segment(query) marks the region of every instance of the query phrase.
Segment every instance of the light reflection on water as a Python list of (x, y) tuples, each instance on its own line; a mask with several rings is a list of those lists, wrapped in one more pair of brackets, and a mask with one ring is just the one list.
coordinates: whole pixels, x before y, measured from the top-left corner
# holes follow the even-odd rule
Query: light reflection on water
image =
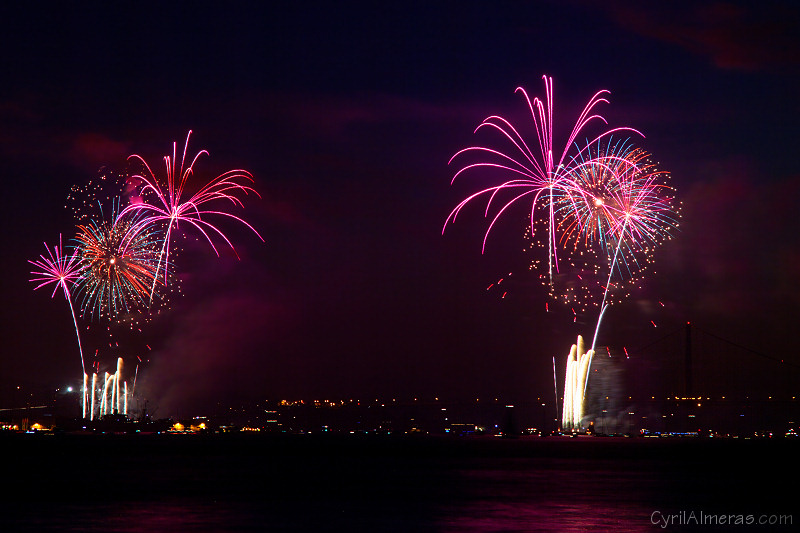
[(140, 501), (93, 505), (89, 504), (59, 506), (51, 507), (47, 513), (36, 515), (28, 519), (24, 526), (26, 531), (79, 531), (89, 533), (189, 532), (255, 531), (259, 529), (250, 529), (247, 523), (254, 517), (243, 515), (236, 504), (213, 505), (204, 502), (175, 500), (163, 502)]
[(308, 506), (303, 515), (299, 509), (277, 509), (251, 502), (125, 502), (113, 505), (56, 507), (16, 528), (2, 531), (79, 531), (89, 533), (192, 532), (302, 531), (479, 532), (556, 532), (605, 531), (626, 532), (653, 531), (654, 527), (649, 521), (649, 514), (638, 506), (617, 503), (613, 505), (599, 506), (594, 503), (560, 502), (501, 501), (495, 498), (471, 501), (468, 505), (442, 505), (436, 518), (421, 516), (412, 508), (400, 509), (401, 502), (387, 506), (370, 501), (326, 504), (318, 502)]
[(648, 469), (614, 471), (601, 469), (580, 459), (575, 459), (566, 467), (562, 460), (549, 461), (516, 460), (503, 462), (503, 469), (475, 468), (461, 472), (464, 491), (463, 498), (453, 505), (444, 507), (438, 530), (444, 532), (559, 532), (604, 531), (626, 532), (653, 531), (649, 518), (652, 508), (651, 498), (658, 492), (656, 485), (661, 481)]
[(466, 508), (462, 508), (459, 513), (451, 513), (449, 517), (442, 521), (440, 531), (445, 532), (582, 532), (586, 531), (629, 532), (652, 531), (653, 527), (648, 520), (648, 514), (638, 507), (619, 503), (613, 505), (599, 506), (590, 503), (550, 502), (539, 503), (523, 502), (508, 503), (487, 500)]

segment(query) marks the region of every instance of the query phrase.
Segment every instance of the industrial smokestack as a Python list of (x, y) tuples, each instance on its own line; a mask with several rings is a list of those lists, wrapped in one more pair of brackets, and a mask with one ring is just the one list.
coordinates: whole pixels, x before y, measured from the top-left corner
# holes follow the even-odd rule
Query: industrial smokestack
[(692, 366), (691, 335), (691, 323), (687, 321), (685, 332), (685, 396), (688, 398), (693, 397)]

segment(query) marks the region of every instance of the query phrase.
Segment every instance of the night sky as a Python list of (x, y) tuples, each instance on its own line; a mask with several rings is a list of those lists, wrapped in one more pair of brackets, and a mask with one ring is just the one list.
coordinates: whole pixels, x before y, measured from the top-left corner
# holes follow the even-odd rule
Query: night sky
[[(233, 3), (38, 4), (0, 8), (0, 169), (4, 189), (0, 387), (60, 387), (80, 379), (80, 362), (67, 303), (44, 290), (32, 291), (27, 260), (44, 252), (42, 242), (74, 237), (74, 221), (64, 205), (71, 186), (96, 178), (101, 168), (123, 169), (129, 154), (140, 153), (163, 176), (162, 158), (192, 130), (189, 152), (210, 151), (195, 168), (198, 181), (237, 167), (253, 172), (261, 199), (248, 195), (240, 212), (265, 237), (265, 244), (244, 227), (222, 223), (241, 259), (189, 239), (177, 264), (183, 293), (166, 314), (144, 328), (141, 336), (120, 334), (121, 349), (87, 336), (87, 358), (98, 348), (102, 371), (118, 357), (141, 356), (137, 387), (164, 415), (191, 412), (234, 398), (501, 397), (516, 400), (553, 394), (552, 357), (559, 369), (577, 333), (590, 337), (596, 315), (574, 317), (569, 309), (545, 309), (546, 291), (526, 272), (525, 206), (504, 218), (480, 254), (486, 221), (477, 205), (441, 234), (444, 221), (456, 203), (479, 188), (476, 176), (449, 185), (454, 169), (447, 161), (459, 148), (490, 139), (472, 134), (482, 119), (495, 113), (525, 125), (524, 101), (513, 90), (522, 85), (531, 95), (543, 96), (543, 73), (554, 78), (556, 123), (569, 129), (585, 103), (599, 89), (609, 89), (611, 103), (599, 109), (611, 126), (632, 126), (646, 135), (640, 142), (670, 174), (683, 204), (681, 230), (656, 253), (656, 271), (632, 300), (610, 309), (599, 341), (617, 355), (628, 349), (642, 387), (672, 391), (682, 355), (681, 329), (687, 321), (731, 343), (707, 345), (716, 358), (733, 343), (744, 348), (720, 371), (734, 388), (742, 374), (759, 386), (746, 358), (773, 365), (764, 355), (800, 365), (795, 342), (800, 306), (800, 239), (795, 211), (800, 187), (796, 163), (800, 82), (800, 10), (793, 2), (610, 2), (543, 2)], [(677, 331), (676, 342), (655, 355), (644, 348)], [(511, 272), (506, 297), (485, 287)], [(664, 354), (674, 348), (675, 366), (664, 362)], [(555, 130), (559, 145), (567, 132)]]

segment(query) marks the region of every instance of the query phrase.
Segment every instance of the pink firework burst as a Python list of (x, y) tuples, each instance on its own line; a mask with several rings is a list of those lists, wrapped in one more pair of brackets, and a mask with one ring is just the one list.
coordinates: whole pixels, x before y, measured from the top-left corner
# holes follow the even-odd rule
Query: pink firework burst
[(218, 201), (229, 202), (235, 206), (244, 207), (238, 195), (259, 194), (247, 183), (253, 183), (252, 175), (248, 171), (240, 169), (230, 170), (208, 181), (191, 195), (186, 195), (186, 187), (190, 177), (194, 174), (194, 167), (201, 155), (209, 153), (205, 150), (201, 150), (193, 157), (188, 165), (186, 158), (191, 131), (188, 132), (181, 160), (178, 164), (176, 143), (173, 143), (173, 155), (164, 157), (166, 169), (166, 183), (159, 182), (151, 168), (141, 156), (134, 154), (128, 158), (141, 161), (146, 170), (146, 174), (139, 174), (131, 176), (143, 183), (139, 192), (145, 201), (129, 205), (119, 213), (118, 218), (134, 213), (144, 216), (133, 230), (139, 230), (154, 224), (165, 224), (163, 245), (159, 258), (156, 274), (157, 277), (162, 263), (168, 264), (171, 234), (181, 221), (190, 225), (204, 236), (218, 257), (219, 253), (212, 237), (215, 236), (223, 241), (236, 253), (234, 246), (220, 228), (210, 222), (207, 218), (221, 217), (235, 220), (250, 229), (263, 241), (261, 235), (248, 223), (240, 217), (219, 208), (211, 208), (207, 205)]
[(33, 277), (30, 281), (38, 284), (34, 290), (53, 284), (52, 299), (55, 295), (60, 287), (70, 307), (77, 338), (83, 372), (86, 372), (78, 326), (70, 292), (70, 285), (74, 285), (81, 277), (85, 267), (76, 255), (65, 255), (64, 253), (61, 235), (59, 235), (59, 244), (50, 248), (44, 243), (47, 253), (46, 257), (43, 253), (38, 260), (29, 260), (30, 264), (36, 267), (31, 273)]
[[(559, 201), (580, 201), (581, 194), (576, 195), (574, 182), (571, 178), (575, 165), (584, 164), (580, 156), (582, 149), (571, 155), (571, 150), (579, 134), (593, 121), (607, 122), (602, 116), (594, 113), (595, 107), (601, 103), (608, 103), (606, 89), (594, 94), (578, 117), (561, 151), (554, 150), (553, 127), (553, 79), (543, 75), (545, 86), (545, 100), (531, 99), (523, 87), (515, 90), (523, 95), (536, 132), (535, 144), (526, 142), (525, 138), (513, 124), (504, 118), (496, 115), (489, 116), (476, 128), (475, 133), (486, 128), (497, 131), (510, 150), (504, 151), (483, 146), (471, 146), (461, 150), (452, 157), (450, 162), (472, 155), (479, 156), (478, 160), (464, 165), (456, 173), (451, 182), (468, 170), (479, 168), (491, 168), (511, 178), (498, 184), (484, 188), (464, 199), (451, 211), (444, 226), (454, 221), (463, 208), (479, 197), (487, 198), (484, 216), (489, 217), (493, 204), (498, 206), (484, 236), (482, 250), (485, 250), (487, 239), (497, 220), (514, 204), (523, 199), (528, 200), (530, 207), (530, 223), (533, 230), (538, 210), (546, 212), (548, 235), (548, 261), (551, 284), (553, 268), (558, 269), (558, 260), (556, 248), (556, 209)], [(586, 146), (617, 131), (629, 131), (642, 135), (637, 131), (627, 126), (604, 131)]]

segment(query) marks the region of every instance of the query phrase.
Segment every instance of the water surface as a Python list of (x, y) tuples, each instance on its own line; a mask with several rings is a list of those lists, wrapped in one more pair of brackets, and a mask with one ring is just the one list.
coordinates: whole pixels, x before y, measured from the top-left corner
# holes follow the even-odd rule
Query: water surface
[[(784, 480), (797, 479), (800, 442), (792, 440), (764, 440), (565, 438), (398, 438), (387, 436), (234, 435), (62, 436), (17, 435), (0, 439), (5, 454), (4, 487), (2, 531), (68, 531), (109, 532), (360, 531), (377, 532), (730, 531), (730, 527), (679, 521), (693, 513), (755, 516), (793, 513), (792, 492), (778, 488)], [(745, 531), (791, 531), (791, 526), (759, 528), (754, 525), (734, 528)], [(672, 524), (662, 522), (664, 516), (673, 516)]]

